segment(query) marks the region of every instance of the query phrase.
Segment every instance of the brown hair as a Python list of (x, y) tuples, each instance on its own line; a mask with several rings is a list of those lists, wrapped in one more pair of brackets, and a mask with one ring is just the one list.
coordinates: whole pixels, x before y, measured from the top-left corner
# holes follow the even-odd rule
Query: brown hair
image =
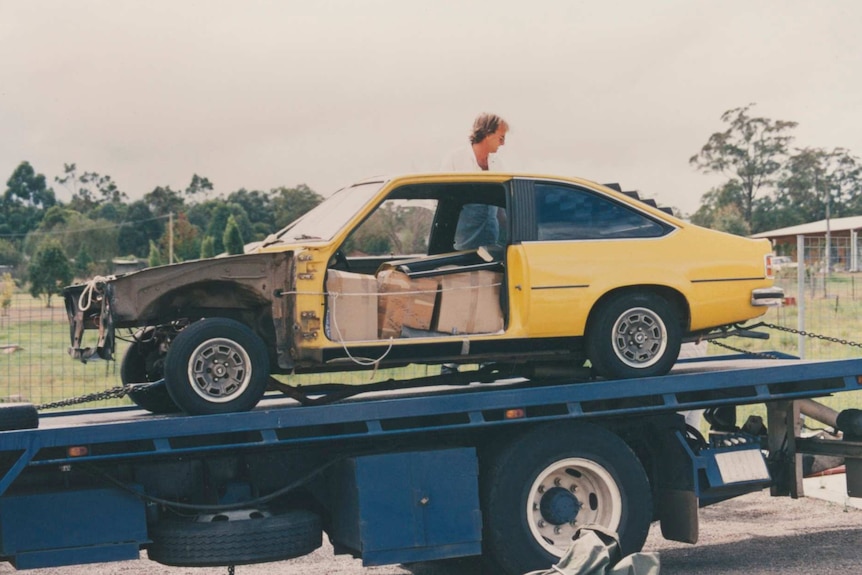
[(501, 125), (508, 129), (508, 123), (497, 115), (488, 113), (482, 113), (475, 119), (470, 139), (471, 144), (481, 143), (488, 136), (496, 132)]

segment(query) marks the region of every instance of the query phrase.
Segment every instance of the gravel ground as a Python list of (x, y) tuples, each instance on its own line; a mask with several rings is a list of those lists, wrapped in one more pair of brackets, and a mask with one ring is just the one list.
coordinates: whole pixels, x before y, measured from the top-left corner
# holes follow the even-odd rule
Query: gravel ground
[[(655, 524), (644, 550), (660, 553), (662, 575), (688, 575), (699, 573), (714, 575), (764, 575), (768, 574), (797, 575), (809, 574), (824, 575), (858, 573), (862, 570), (862, 510), (811, 498), (771, 498), (766, 491), (748, 495), (701, 510), (700, 541), (693, 545), (664, 541)], [(359, 561), (343, 556), (333, 557), (331, 547), (326, 546), (311, 555), (290, 561), (236, 567), (236, 575), (282, 574), (287, 575), (401, 575), (411, 572), (399, 566), (363, 568)], [(113, 574), (136, 575), (226, 575), (228, 568), (169, 568), (147, 560), (27, 571), (33, 575), (102, 575)], [(421, 575), (475, 575), (475, 570), (450, 565), (439, 569), (422, 569)], [(1, 563), (0, 574), (15, 572), (8, 563)]]

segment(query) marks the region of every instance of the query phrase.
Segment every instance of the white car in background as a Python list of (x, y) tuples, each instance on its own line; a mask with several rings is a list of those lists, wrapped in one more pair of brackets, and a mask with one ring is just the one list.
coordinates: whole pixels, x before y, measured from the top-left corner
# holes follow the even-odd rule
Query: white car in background
[(798, 265), (791, 257), (787, 256), (774, 256), (772, 259), (772, 264), (773, 268), (776, 272), (787, 269), (796, 269)]

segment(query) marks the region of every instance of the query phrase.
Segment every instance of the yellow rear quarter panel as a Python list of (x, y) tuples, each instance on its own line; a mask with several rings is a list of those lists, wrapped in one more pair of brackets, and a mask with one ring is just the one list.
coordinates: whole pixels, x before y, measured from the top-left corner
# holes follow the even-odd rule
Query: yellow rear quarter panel
[[(768, 242), (751, 240), (687, 225), (661, 238), (583, 241), (538, 242), (512, 247), (508, 263), (513, 279), (510, 292), (513, 329), (523, 329), (524, 335), (535, 337), (583, 334), (591, 311), (601, 298), (620, 289), (658, 286), (676, 291), (684, 298), (690, 315), (688, 330), (693, 331), (744, 321), (762, 314), (766, 308), (750, 306), (751, 289), (773, 285), (764, 275), (764, 256), (771, 250)], [(525, 278), (519, 290), (518, 274)]]

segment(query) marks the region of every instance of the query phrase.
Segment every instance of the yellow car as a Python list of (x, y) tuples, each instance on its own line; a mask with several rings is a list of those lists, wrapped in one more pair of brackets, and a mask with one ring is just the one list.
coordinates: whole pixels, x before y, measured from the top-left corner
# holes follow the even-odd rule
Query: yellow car
[[(115, 328), (136, 328), (135, 338), (121, 365), (123, 383), (159, 382), (165, 389), (132, 390), (131, 398), (153, 412), (179, 408), (192, 414), (251, 410), (269, 386), (272, 372), (281, 374), (368, 369), (413, 363), (436, 364), (465, 363), (515, 367), (546, 365), (590, 366), (593, 375), (611, 379), (663, 375), (674, 365), (682, 342), (696, 340), (758, 316), (784, 295), (772, 282), (771, 249), (767, 240), (752, 240), (697, 227), (618, 190), (581, 179), (501, 173), (469, 173), (370, 178), (339, 191), (305, 215), (240, 256), (222, 257), (157, 267), (66, 288), (65, 297), (72, 329), (72, 355), (83, 359), (92, 354), (111, 357)], [(92, 349), (82, 346), (86, 328), (100, 329), (99, 344)]]

